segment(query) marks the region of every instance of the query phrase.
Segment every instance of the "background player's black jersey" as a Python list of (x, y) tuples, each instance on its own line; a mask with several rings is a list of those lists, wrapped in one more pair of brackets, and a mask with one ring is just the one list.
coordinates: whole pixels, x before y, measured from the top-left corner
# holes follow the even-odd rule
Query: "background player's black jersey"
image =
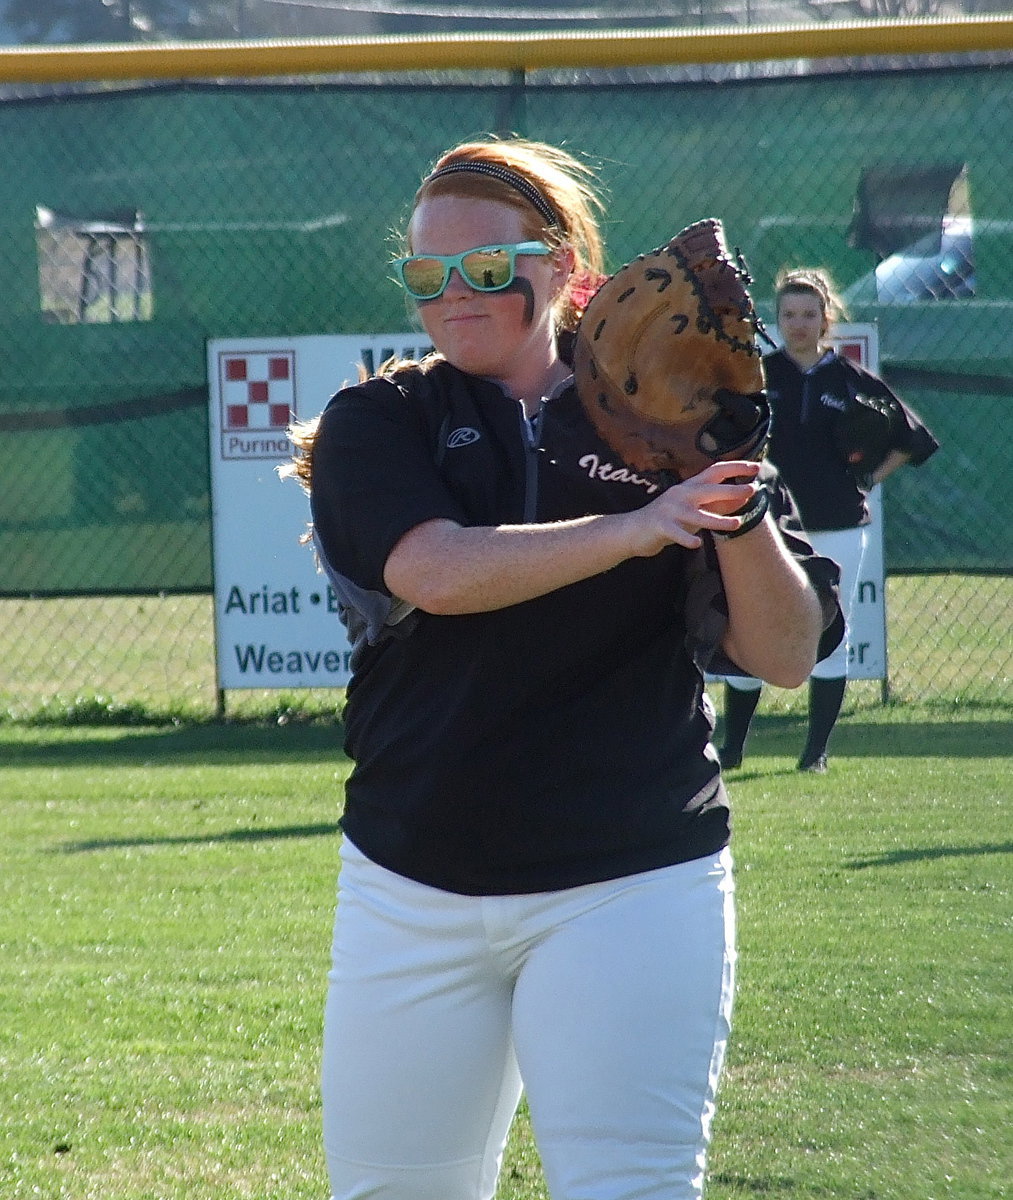
[(835, 442), (834, 426), (855, 393), (884, 397), (895, 407), (898, 416), (894, 449), (907, 453), (915, 466), (926, 460), (939, 445), (917, 415), (878, 377), (831, 351), (806, 372), (785, 351), (779, 350), (763, 357), (772, 418), (769, 454), (795, 499), (804, 527), (811, 532), (852, 528), (869, 523), (870, 517), (867, 496)]

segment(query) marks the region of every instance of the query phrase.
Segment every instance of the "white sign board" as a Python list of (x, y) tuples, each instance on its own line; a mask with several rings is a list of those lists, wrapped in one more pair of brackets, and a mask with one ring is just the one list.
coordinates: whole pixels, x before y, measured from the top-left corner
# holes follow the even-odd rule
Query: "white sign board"
[(218, 685), (221, 689), (343, 687), (349, 682), (349, 647), (326, 576), (317, 572), (312, 548), (299, 542), (310, 521), (307, 496), (293, 479), (280, 479), (277, 468), (291, 458), (293, 448), (286, 433), (290, 421), (315, 417), (343, 384), (356, 381), (360, 362), (371, 371), (393, 353), (414, 358), (430, 348), (417, 334), (400, 333), (356, 336), (325, 335), (209, 341), (208, 360), (215, 632)]
[[(414, 333), (334, 335), (216, 340), (208, 342), (208, 360), (215, 632), (218, 687), (225, 689), (291, 689), (347, 686), (350, 648), (337, 614), (334, 592), (316, 566), (312, 549), (299, 541), (309, 522), (308, 499), (293, 479), (281, 480), (277, 468), (292, 457), (287, 425), (318, 415), (335, 390), (357, 379), (360, 362), (371, 372), (391, 354), (415, 358), (430, 348)], [(849, 639), (849, 675), (853, 678), (886, 678), (886, 643), (881, 509), (878, 486), (870, 496), (873, 521)], [(838, 325), (834, 341), (844, 353), (877, 372), (878, 344), (875, 325)]]
[[(856, 601), (852, 611), (848, 639), (848, 677), (854, 679), (885, 679), (887, 674), (885, 583), (881, 486), (877, 485), (868, 496), (872, 520), (867, 528), (868, 540)], [(875, 324), (838, 324), (832, 331), (833, 345), (844, 356), (878, 374), (879, 370), (878, 330)]]

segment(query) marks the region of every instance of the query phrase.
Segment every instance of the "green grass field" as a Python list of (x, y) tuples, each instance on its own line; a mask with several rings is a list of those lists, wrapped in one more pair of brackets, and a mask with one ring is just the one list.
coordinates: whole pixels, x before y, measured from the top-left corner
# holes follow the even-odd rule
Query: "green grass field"
[[(0, 1139), (0, 1195), (11, 1200), (324, 1200), (328, 1194), (319, 1140), (318, 1048), (333, 904), (342, 762), (333, 725), (294, 721), (284, 724), (103, 727), (0, 725), (0, 795), (5, 826), (0, 892), (0, 1064), (5, 1100)], [(796, 715), (759, 715), (743, 770), (732, 773), (741, 953), (736, 1023), (711, 1156), (710, 1200), (996, 1200), (1011, 1194), (1011, 840), (1008, 813), (1013, 745), (1009, 708), (958, 710), (906, 705), (849, 710), (834, 736), (831, 774), (814, 778), (793, 770), (804, 732)], [(546, 1194), (523, 1110), (512, 1131), (500, 1200), (544, 1200)]]

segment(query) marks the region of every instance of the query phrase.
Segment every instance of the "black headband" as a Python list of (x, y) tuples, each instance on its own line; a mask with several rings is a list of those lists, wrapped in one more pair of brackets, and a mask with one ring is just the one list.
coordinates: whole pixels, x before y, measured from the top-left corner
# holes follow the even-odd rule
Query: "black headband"
[(516, 172), (500, 165), (477, 160), (465, 160), (451, 163), (430, 174), (423, 182), (423, 186), (439, 178), (452, 174), (462, 172), (481, 174), (499, 180), (524, 196), (550, 226), (560, 227), (559, 217), (547, 199), (528, 179)]

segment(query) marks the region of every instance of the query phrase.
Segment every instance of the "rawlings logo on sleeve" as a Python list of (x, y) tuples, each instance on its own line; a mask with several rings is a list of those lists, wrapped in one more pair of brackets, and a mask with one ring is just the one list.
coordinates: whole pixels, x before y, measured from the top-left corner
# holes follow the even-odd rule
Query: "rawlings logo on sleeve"
[(468, 426), (462, 426), (453, 430), (446, 439), (446, 448), (453, 449), (473, 444), (481, 439), (481, 434), (475, 428)]

